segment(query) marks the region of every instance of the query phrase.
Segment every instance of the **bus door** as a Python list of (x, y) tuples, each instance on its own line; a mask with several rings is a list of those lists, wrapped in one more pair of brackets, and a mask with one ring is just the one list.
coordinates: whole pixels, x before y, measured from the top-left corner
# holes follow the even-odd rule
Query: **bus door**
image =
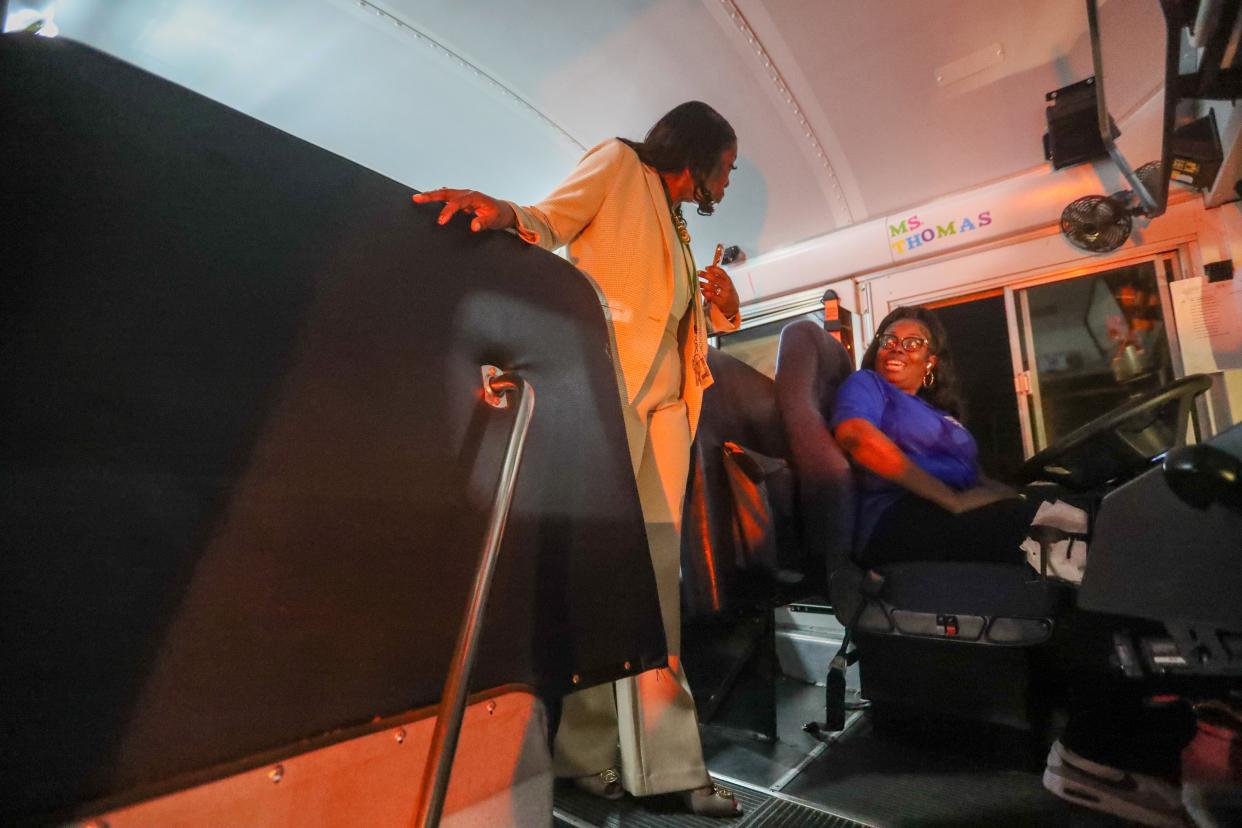
[(1167, 252), (1098, 269), (1061, 272), (1004, 288), (1012, 362), (1015, 367), (1015, 387), (1025, 455), (1029, 457), (1087, 422), (1133, 398), (1168, 384), (1177, 374), (1172, 356), (1176, 351), (1168, 284), (1179, 275), (1177, 253)]

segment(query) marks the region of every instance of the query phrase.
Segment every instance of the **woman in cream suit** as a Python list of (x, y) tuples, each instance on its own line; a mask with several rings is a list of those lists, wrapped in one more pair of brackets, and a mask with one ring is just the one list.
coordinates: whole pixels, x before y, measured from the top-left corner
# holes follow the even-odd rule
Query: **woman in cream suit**
[(693, 202), (707, 216), (724, 195), (737, 153), (736, 135), (726, 120), (705, 103), (688, 101), (661, 117), (641, 143), (612, 138), (589, 150), (569, 177), (540, 203), (524, 207), (468, 190), (442, 189), (413, 196), (416, 203), (442, 201), (441, 225), (459, 211), (473, 214), (471, 230), (510, 229), (526, 241), (551, 250), (567, 245), (568, 258), (597, 286), (615, 343), (615, 364), (630, 452), (646, 525), (668, 647), (669, 666), (567, 696), (555, 745), (555, 768), (558, 776), (573, 777), (580, 788), (610, 798), (680, 792), (688, 810), (704, 815), (730, 816), (741, 812), (733, 795), (712, 785), (704, 764), (693, 703), (680, 662), (680, 526), (691, 446), (704, 390), (713, 382), (706, 363), (708, 317), (715, 330), (733, 330), (739, 325), (738, 297), (728, 275), (714, 264), (696, 272), (680, 204)]

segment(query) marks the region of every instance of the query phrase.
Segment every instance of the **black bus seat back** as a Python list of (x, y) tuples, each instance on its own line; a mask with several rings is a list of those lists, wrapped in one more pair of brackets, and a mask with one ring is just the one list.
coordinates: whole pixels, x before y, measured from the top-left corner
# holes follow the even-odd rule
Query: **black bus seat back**
[(472, 235), (462, 222), (436, 227), (436, 207), (410, 205), (411, 188), (76, 42), (12, 33), (0, 38), (1, 241), (5, 252), (0, 417), (1, 628), (8, 671), (0, 720), (5, 736), (0, 822), (48, 821), (81, 803), (138, 791), (430, 704), (438, 698), (469, 589), (513, 416), (483, 403), (480, 370), (486, 363), (519, 373), (539, 395), (486, 614), (472, 691), (520, 683), (550, 695), (640, 671), (666, 658), (656, 594), (598, 295), (568, 262), (502, 233)]

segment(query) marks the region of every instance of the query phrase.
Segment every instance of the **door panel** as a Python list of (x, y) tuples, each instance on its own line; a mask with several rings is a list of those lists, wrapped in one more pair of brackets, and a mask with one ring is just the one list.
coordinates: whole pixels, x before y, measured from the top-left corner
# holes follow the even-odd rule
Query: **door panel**
[(1040, 450), (1081, 425), (1135, 397), (1166, 385), (1174, 376), (1159, 280), (1168, 276), (1164, 256), (1071, 278), (1057, 278), (1013, 291), (1009, 309), (1016, 319), (1020, 342), (1016, 348), (1029, 381), (1029, 393), (1019, 392), (1019, 407), (1027, 409), (1034, 450)]

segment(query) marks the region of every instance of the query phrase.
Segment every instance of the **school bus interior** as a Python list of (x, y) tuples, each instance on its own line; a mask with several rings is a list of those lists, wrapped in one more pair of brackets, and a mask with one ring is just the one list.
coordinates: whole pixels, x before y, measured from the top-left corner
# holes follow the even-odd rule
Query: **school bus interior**
[[(673, 0), (434, 3), (400, 0), (0, 0), (0, 386), (0, 616), (2, 627), (0, 822), (79, 825), (264, 824), (711, 826), (666, 801), (601, 800), (553, 779), (549, 739), (563, 694), (660, 666), (668, 657), (599, 298), (570, 262), (501, 233), (475, 235), (409, 194), (451, 184), (533, 204), (600, 140), (638, 133), (679, 101), (706, 100), (739, 134), (737, 170), (715, 216), (687, 215), (694, 260), (709, 263), (719, 242), (742, 305), (741, 329), (713, 338), (703, 413), (692, 450), (681, 546), (682, 643), (709, 770), (745, 807), (734, 826), (1122, 825), (1119, 819), (1056, 799), (1041, 787), (1044, 756), (1066, 719), (1064, 692), (1045, 655), (1079, 607), (1132, 619), (1101, 668), (1202, 705), (1199, 733), (1183, 758), (1185, 820), (1204, 827), (1242, 822), (1242, 294), (1232, 272), (1242, 260), (1242, 14), (1239, 0), (1044, 0), (851, 3)], [(957, 347), (968, 427), (990, 478), (1088, 494), (1098, 506), (1081, 588), (1020, 565), (918, 562), (873, 569), (856, 563), (854, 470), (828, 427), (836, 391), (894, 307), (935, 309)]]

